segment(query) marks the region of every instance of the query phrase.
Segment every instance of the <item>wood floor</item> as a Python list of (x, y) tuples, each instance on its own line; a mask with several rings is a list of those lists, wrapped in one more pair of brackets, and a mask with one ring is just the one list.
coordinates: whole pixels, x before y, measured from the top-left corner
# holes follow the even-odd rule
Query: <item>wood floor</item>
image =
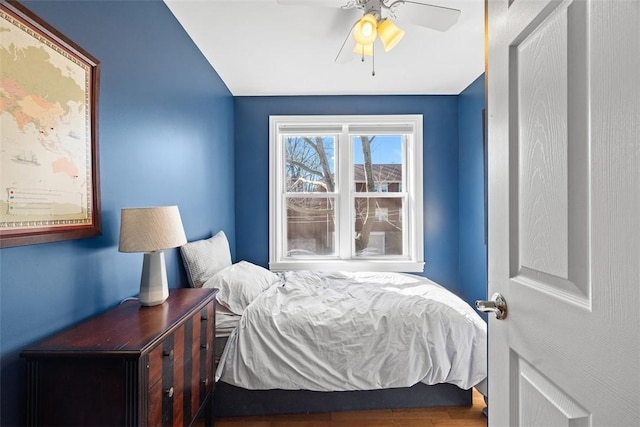
[(485, 406), (483, 396), (474, 389), (473, 402), (472, 407), (454, 407), (395, 410), (380, 410), (349, 412), (339, 412), (315, 414), (217, 418), (215, 422), (215, 427), (370, 427), (394, 426), (403, 427), (429, 427), (434, 426), (487, 427), (487, 420), (481, 411)]

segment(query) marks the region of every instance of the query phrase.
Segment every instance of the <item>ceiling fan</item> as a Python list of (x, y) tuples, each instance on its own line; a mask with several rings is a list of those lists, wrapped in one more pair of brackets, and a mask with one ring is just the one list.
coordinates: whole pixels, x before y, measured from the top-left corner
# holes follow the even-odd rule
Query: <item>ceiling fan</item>
[[(374, 57), (375, 47), (375, 41), (379, 38), (385, 51), (391, 51), (400, 41), (406, 32), (397, 27), (393, 21), (399, 22), (403, 25), (412, 24), (440, 31), (446, 31), (456, 23), (461, 13), (459, 9), (452, 8), (408, 0), (277, 0), (277, 3), (284, 5), (337, 7), (345, 10), (354, 9), (361, 11), (363, 15), (352, 26), (335, 58), (335, 62), (345, 62), (353, 58), (349, 50), (344, 49), (351, 38), (353, 45), (352, 52), (360, 55), (363, 61), (365, 56)], [(376, 75), (374, 67), (371, 75)]]

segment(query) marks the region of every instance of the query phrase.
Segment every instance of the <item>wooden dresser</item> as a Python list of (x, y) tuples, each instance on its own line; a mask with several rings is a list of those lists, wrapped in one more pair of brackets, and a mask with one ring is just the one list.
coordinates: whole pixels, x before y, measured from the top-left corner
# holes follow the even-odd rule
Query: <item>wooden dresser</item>
[(24, 350), (20, 355), (27, 360), (27, 425), (76, 426), (190, 426), (198, 416), (205, 415), (205, 424), (212, 424), (212, 392), (214, 387), (215, 321), (215, 289), (171, 289), (168, 300), (160, 306), (143, 307), (136, 301), (129, 301), (67, 329)]

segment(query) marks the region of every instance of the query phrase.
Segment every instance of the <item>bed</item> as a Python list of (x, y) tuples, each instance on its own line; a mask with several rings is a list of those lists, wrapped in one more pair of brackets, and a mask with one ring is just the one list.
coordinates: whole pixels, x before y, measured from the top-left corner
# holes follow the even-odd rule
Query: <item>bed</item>
[[(217, 250), (213, 267), (201, 265), (194, 269), (194, 254), (184, 249), (182, 255), (192, 286), (218, 288), (219, 309), (216, 318), (216, 345), (220, 359), (217, 367), (214, 412), (217, 416), (240, 416), (279, 413), (318, 412), (367, 409), (470, 405), (473, 386), (486, 395), (486, 325), (470, 306), (441, 286), (421, 276), (395, 273), (293, 271), (276, 273), (245, 261), (232, 264), (221, 243), (222, 250)], [(196, 278), (198, 270), (208, 269), (207, 273)]]

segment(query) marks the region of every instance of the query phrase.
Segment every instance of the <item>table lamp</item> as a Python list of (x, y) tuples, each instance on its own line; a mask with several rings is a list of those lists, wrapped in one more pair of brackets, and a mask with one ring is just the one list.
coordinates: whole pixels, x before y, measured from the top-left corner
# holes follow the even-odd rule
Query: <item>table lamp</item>
[(177, 206), (166, 206), (162, 207), (132, 208), (125, 208), (121, 210), (121, 221), (119, 245), (119, 252), (144, 252), (143, 265), (140, 285), (139, 302), (144, 306), (151, 306), (162, 304), (168, 297), (168, 286), (164, 254), (163, 250), (180, 246), (187, 243), (179, 211)]

